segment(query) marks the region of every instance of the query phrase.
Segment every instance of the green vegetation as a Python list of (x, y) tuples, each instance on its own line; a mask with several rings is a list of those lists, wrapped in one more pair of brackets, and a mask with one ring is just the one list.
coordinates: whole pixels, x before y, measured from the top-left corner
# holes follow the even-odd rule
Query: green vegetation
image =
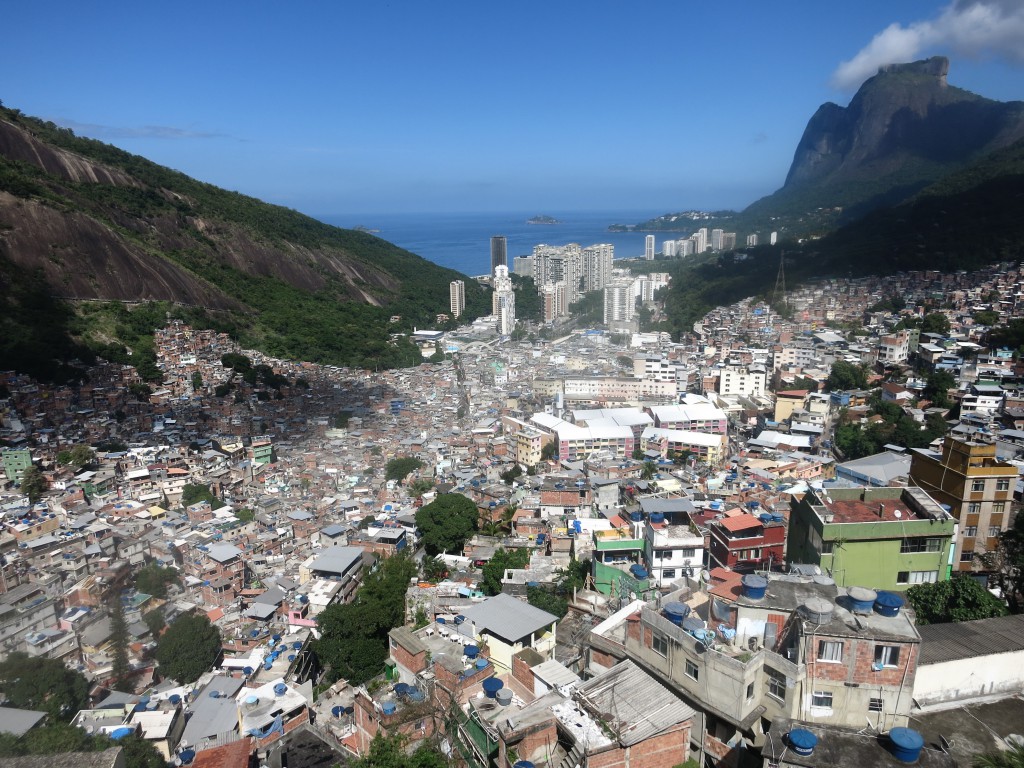
[(516, 319), (539, 323), (543, 321), (543, 303), (532, 277), (525, 277), (509, 272), (515, 294)]
[(84, 708), (88, 702), (89, 683), (81, 673), (69, 669), (59, 660), (29, 656), (22, 652), (12, 652), (0, 665), (0, 684), (8, 706), (47, 712), (52, 721), (70, 721), (78, 711)]
[(49, 488), (49, 483), (39, 468), (33, 465), (24, 470), (20, 484), (20, 491), (27, 496), (30, 504), (35, 504)]
[(219, 632), (210, 622), (206, 614), (193, 614), (182, 615), (172, 623), (158, 640), (156, 651), (160, 674), (182, 683), (193, 683), (218, 660), (221, 654), (221, 640)]
[(974, 756), (972, 764), (973, 768), (1024, 768), (1024, 745), (1008, 743), (1007, 749), (998, 751), (990, 752)]
[(482, 568), (481, 588), (484, 593), (490, 596), (499, 594), (502, 590), (502, 579), (507, 569), (522, 569), (529, 565), (530, 559), (530, 549), (514, 549), (508, 550), (499, 547), (492, 556)]
[(157, 637), (162, 630), (166, 627), (166, 619), (162, 608), (157, 608), (142, 615), (142, 619), (153, 636)]
[(129, 635), (127, 623), (124, 612), (124, 607), (120, 600), (115, 598), (110, 606), (111, 628), (110, 643), (112, 650), (112, 666), (111, 677), (114, 690), (125, 692), (131, 692), (133, 687), (130, 678), (131, 671), (128, 654)]
[(318, 616), (317, 622), (322, 635), (313, 647), (321, 663), (329, 669), (328, 679), (345, 678), (351, 685), (359, 685), (382, 673), (389, 652), (388, 633), (390, 629), (405, 625), (405, 595), (410, 579), (416, 575), (417, 565), (406, 555), (397, 555), (384, 560), (377, 569), (367, 576), (354, 601), (347, 604), (332, 604)]
[(17, 758), (30, 755), (62, 755), (69, 752), (99, 752), (116, 746), (122, 748), (125, 768), (166, 768), (165, 762), (153, 743), (133, 734), (116, 741), (103, 734), (90, 735), (82, 728), (59, 722), (32, 729), (20, 737), (9, 734), (0, 734), (0, 758)]
[(422, 574), (424, 579), (428, 581), (438, 581), (442, 580), (448, 576), (449, 570), (447, 564), (438, 557), (424, 557), (421, 563)]
[(410, 473), (424, 466), (420, 459), (413, 457), (398, 457), (388, 461), (385, 470), (385, 476), (386, 480), (394, 480), (400, 482), (404, 480)]
[(1024, 516), (1018, 512), (1014, 519), (1014, 524), (1000, 535), (998, 546), (993, 550), (977, 556), (986, 569), (991, 572), (990, 583), (999, 587), (1006, 598), (1011, 613), (1016, 614), (1024, 612)]
[(441, 495), (431, 503), (424, 506), (416, 513), (416, 523), (427, 554), (431, 556), (454, 551), (461, 551), (465, 542), (477, 528), (479, 514), (476, 504), (466, 496), (454, 493)]
[(443, 753), (430, 743), (421, 744), (410, 754), (408, 750), (408, 737), (401, 734), (386, 735), (382, 729), (375, 735), (365, 756), (348, 763), (353, 768), (446, 768), (450, 763)]
[(867, 385), (867, 369), (863, 366), (857, 366), (841, 360), (836, 360), (833, 364), (825, 383), (826, 391), (841, 391), (853, 389), (864, 389)]
[(199, 484), (186, 484), (183, 489), (181, 500), (181, 505), (184, 509), (196, 503), (204, 501), (210, 503), (212, 509), (218, 509), (225, 506), (224, 502), (215, 496), (207, 485)]
[(169, 567), (162, 567), (153, 562), (140, 569), (136, 575), (135, 586), (139, 592), (150, 595), (158, 599), (166, 599), (168, 592), (168, 586), (180, 584), (180, 578), (177, 570)]
[[(137, 185), (75, 182), (49, 175), (35, 166), (0, 157), (0, 190), (53, 209), (91, 219), (137, 253), (158, 261), (170, 260), (220, 295), (218, 310), (176, 308), (171, 316), (185, 316), (194, 325), (228, 332), (241, 343), (280, 357), (366, 367), (387, 367), (420, 364), (419, 353), (407, 339), (391, 340), (392, 332), (433, 325), (438, 312), (448, 304), (448, 283), (465, 276), (438, 266), (367, 233), (333, 227), (299, 213), (209, 185), (101, 142), (74, 136), (72, 132), (0, 107), (0, 116), (51, 146), (69, 150), (132, 177)], [(109, 359), (125, 356), (129, 348), (144, 380), (158, 377), (150, 353), (152, 329), (163, 325), (167, 316), (161, 304), (143, 304), (128, 313), (160, 314), (160, 321), (146, 329), (145, 336), (101, 335), (93, 325), (75, 320), (67, 304), (51, 298), (53, 291), (40, 274), (17, 277), (0, 300), (0, 355), (10, 365), (43, 378), (66, 379), (78, 375), (72, 363), (98, 353)], [(318, 289), (304, 290), (256, 269), (247, 272), (228, 264), (221, 254), (229, 241), (231, 249), (272, 250), (302, 266)], [(465, 317), (467, 321), (490, 311), (489, 292), (474, 281), (467, 281)], [(0, 259), (0, 274), (19, 272), (11, 263)], [(361, 275), (352, 283), (338, 276), (350, 269)], [(393, 326), (389, 321), (396, 309), (402, 320)], [(340, 259), (347, 264), (344, 270), (332, 266)]]
[(968, 575), (959, 575), (947, 581), (915, 585), (906, 591), (906, 599), (914, 609), (918, 625), (969, 621), (1006, 615), (1008, 612), (1005, 604), (989, 592), (976, 580)]
[(63, 465), (72, 465), (80, 468), (88, 465), (92, 462), (94, 457), (92, 449), (87, 445), (81, 444), (77, 444), (69, 450), (63, 450), (58, 453), (56, 459), (58, 464)]
[(940, 414), (930, 414), (924, 425), (918, 423), (895, 403), (883, 402), (876, 395), (871, 401), (870, 414), (882, 416), (882, 421), (865, 425), (850, 423), (841, 423), (835, 429), (834, 442), (837, 449), (849, 460), (879, 453), (885, 444), (896, 444), (910, 448), (923, 448), (948, 431), (948, 426)]

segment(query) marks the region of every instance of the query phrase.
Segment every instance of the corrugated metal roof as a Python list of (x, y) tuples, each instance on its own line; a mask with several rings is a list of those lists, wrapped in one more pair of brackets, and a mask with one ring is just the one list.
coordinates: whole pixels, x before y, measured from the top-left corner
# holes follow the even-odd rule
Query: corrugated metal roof
[(577, 691), (589, 705), (599, 712), (602, 718), (618, 735), (620, 743), (624, 746), (631, 746), (654, 736), (673, 726), (690, 719), (694, 716), (694, 710), (630, 660), (626, 660), (613, 667), (605, 673), (581, 685)]
[(923, 625), (917, 628), (921, 638), (921, 656), (918, 664), (932, 664), (959, 659), (1024, 650), (1024, 614), (956, 623)]
[(475, 624), (478, 630), (483, 629), (513, 643), (533, 633), (547, 628), (559, 619), (555, 616), (504, 593), (501, 593), (477, 605), (464, 609), (462, 613), (467, 619)]

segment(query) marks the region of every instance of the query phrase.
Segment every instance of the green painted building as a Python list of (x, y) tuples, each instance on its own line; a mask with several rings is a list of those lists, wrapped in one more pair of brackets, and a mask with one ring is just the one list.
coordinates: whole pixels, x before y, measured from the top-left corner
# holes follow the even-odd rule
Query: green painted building
[(631, 593), (638, 597), (651, 588), (651, 583), (643, 566), (644, 547), (645, 543), (643, 537), (636, 538), (628, 528), (594, 531), (594, 549), (592, 563), (592, 573), (596, 590), (606, 595), (619, 595), (625, 593)]
[(0, 460), (2, 460), (4, 471), (7, 478), (10, 482), (16, 483), (20, 483), (22, 475), (28, 467), (32, 465), (31, 452), (26, 449), (3, 449), (0, 453)]
[(896, 488), (832, 488), (810, 491), (792, 506), (787, 543), (787, 562), (817, 565), (841, 586), (861, 586), (873, 589), (902, 590), (915, 584), (949, 580), (957, 521), (922, 489), (913, 487)]

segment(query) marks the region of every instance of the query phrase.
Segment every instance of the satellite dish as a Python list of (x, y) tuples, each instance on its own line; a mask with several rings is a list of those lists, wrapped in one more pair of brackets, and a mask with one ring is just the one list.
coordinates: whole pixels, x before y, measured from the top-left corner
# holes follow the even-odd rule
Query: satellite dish
[(897, 509), (898, 510), (894, 510), (894, 514), (893, 512), (895, 518), (898, 519), (902, 518), (902, 511)]

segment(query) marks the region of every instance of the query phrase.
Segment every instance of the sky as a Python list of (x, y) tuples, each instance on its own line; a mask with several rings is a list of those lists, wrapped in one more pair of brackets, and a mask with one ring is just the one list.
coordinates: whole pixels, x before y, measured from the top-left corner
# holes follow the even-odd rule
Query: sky
[(1024, 100), (1024, 2), (1020, 0), (861, 0), (857, 3), (643, 0), (631, 4), (602, 0), (499, 3), (415, 0), (269, 3), (259, 0), (156, 3), (50, 1), (6, 5), (0, 54), (0, 102), (215, 184), (316, 216), (369, 213), (649, 210), (652, 215), (688, 209), (741, 208), (782, 185), (804, 126), (826, 100), (844, 105), (880, 64), (944, 55), (951, 57), (949, 82), (993, 99)]

